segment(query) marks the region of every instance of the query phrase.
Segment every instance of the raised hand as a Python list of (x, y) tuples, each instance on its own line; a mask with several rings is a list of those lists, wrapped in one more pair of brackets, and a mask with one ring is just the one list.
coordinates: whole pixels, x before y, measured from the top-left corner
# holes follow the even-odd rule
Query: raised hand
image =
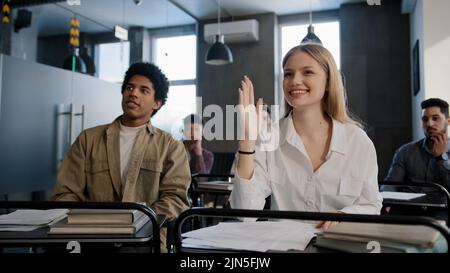
[(254, 100), (254, 90), (253, 85), (250, 79), (245, 75), (244, 78), (241, 82), (241, 87), (239, 90), (239, 119), (241, 127), (243, 130), (243, 136), (240, 136), (240, 147), (245, 150), (249, 149), (254, 150), (255, 141), (258, 135), (258, 131), (260, 127), (262, 114), (261, 114), (263, 103), (263, 99), (259, 98), (255, 108)]
[(240, 126), (243, 131), (243, 135), (239, 136), (240, 139), (239, 144), (239, 157), (237, 165), (237, 174), (244, 179), (250, 179), (253, 174), (255, 165), (254, 160), (255, 145), (258, 134), (258, 123), (261, 123), (263, 100), (259, 99), (255, 108), (254, 101), (254, 91), (252, 81), (245, 75), (241, 83), (241, 87), (239, 90), (239, 101), (238, 110)]

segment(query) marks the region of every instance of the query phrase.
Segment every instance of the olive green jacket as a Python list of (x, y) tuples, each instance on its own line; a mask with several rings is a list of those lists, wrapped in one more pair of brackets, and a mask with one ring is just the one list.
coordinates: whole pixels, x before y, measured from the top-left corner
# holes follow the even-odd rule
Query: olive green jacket
[(154, 127), (150, 123), (138, 135), (134, 144), (123, 196), (121, 188), (119, 134), (120, 130), (120, 116), (113, 123), (84, 130), (78, 137), (65, 156), (57, 177), (57, 183), (53, 199), (60, 201), (85, 201), (108, 202), (116, 201), (131, 202), (144, 202), (159, 214), (165, 214), (168, 220), (173, 220), (183, 211), (189, 208), (187, 193), (191, 180), (188, 159), (184, 147), (181, 142), (175, 140), (168, 134)]

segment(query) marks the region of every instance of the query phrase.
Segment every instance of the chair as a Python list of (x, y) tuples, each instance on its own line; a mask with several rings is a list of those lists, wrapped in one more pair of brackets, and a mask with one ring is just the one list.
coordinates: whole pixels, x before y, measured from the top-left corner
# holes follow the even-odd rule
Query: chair
[(234, 160), (235, 154), (233, 153), (214, 153), (214, 160), (212, 168), (210, 172), (212, 174), (223, 174), (221, 175), (230, 174), (231, 172), (231, 168)]
[(137, 203), (107, 202), (64, 202), (42, 201), (31, 202), (29, 201), (0, 201), (0, 208), (9, 209), (54, 209), (58, 208), (71, 209), (77, 209), (81, 208), (88, 209), (120, 209), (139, 210), (145, 213), (146, 216), (151, 220), (133, 236), (127, 236), (123, 237), (117, 236), (100, 235), (96, 237), (79, 235), (49, 236), (47, 233), (49, 227), (41, 228), (28, 232), (0, 232), (0, 249), (3, 245), (7, 247), (14, 246), (26, 246), (55, 245), (72, 241), (77, 241), (81, 243), (100, 245), (109, 245), (117, 243), (134, 245), (149, 246), (153, 253), (160, 253), (160, 227), (165, 223), (165, 217), (155, 215), (154, 212), (144, 205)]
[(220, 196), (228, 196), (232, 191), (228, 189), (218, 189), (202, 188), (198, 186), (198, 178), (206, 178), (210, 179), (213, 178), (216, 180), (220, 180), (231, 181), (229, 180), (235, 176), (231, 174), (211, 174), (197, 174), (192, 176), (190, 194), (192, 201), (192, 207), (204, 206), (202, 200), (205, 194), (214, 195), (215, 199), (214, 200), (214, 208), (216, 208), (219, 195)]
[(199, 189), (198, 184), (199, 181), (203, 181), (220, 180), (231, 181), (229, 180), (235, 176), (231, 173), (231, 169), (234, 159), (234, 153), (214, 153), (214, 160), (212, 168), (210, 174), (193, 174), (191, 178), (191, 185), (189, 191), (190, 196), (192, 201), (192, 206), (196, 207), (199, 206), (203, 206), (202, 200), (205, 194), (209, 194), (214, 196), (214, 208), (218, 207), (217, 206), (219, 196), (225, 196), (229, 195), (231, 191), (229, 190)]
[[(380, 181), (379, 185), (381, 189), (385, 188), (391, 190), (397, 188), (397, 187), (410, 189), (411, 187), (418, 188), (422, 191), (426, 193), (426, 196), (415, 198), (411, 200), (405, 200), (387, 199), (383, 200), (383, 208), (388, 207), (393, 207), (400, 208), (400, 213), (402, 209), (412, 211), (413, 211), (413, 214), (421, 214), (425, 213), (428, 208), (435, 210), (446, 210), (446, 221), (449, 225), (450, 213), (450, 209), (448, 205), (450, 202), (450, 195), (446, 188), (441, 185), (436, 183), (426, 182), (402, 182), (384, 181)], [(435, 190), (431, 192), (429, 189)]]
[[(311, 212), (289, 211), (258, 210), (222, 209), (192, 208), (182, 213), (176, 220), (173, 226), (173, 236), (176, 253), (184, 252), (182, 244), (182, 227), (184, 222), (188, 219), (194, 217), (224, 217), (228, 218), (245, 217), (259, 218), (278, 219), (313, 220), (370, 223), (397, 224), (427, 226), (439, 231), (445, 239), (448, 247), (450, 240), (450, 230), (445, 226), (434, 219), (427, 217), (389, 216), (391, 215), (369, 215), (349, 214), (329, 213)], [(307, 252), (319, 253), (324, 251), (310, 244), (304, 251)], [(223, 251), (225, 250), (207, 248), (209, 249), (202, 249), (207, 252)], [(201, 248), (191, 250), (195, 252), (201, 252)]]
[[(218, 180), (226, 180), (230, 181), (234, 176), (231, 169), (235, 158), (235, 154), (231, 153), (214, 153), (214, 161), (212, 169), (209, 174), (193, 174), (191, 178), (191, 183), (190, 187), (189, 192), (192, 202), (192, 206), (195, 207), (203, 206), (202, 197), (206, 194), (214, 195), (214, 200), (213, 207), (217, 209), (217, 205), (219, 196), (228, 196), (231, 192), (230, 190), (212, 189), (199, 189), (198, 185), (199, 179), (205, 179), (210, 181), (211, 179)], [(270, 196), (266, 198), (264, 209), (270, 209), (271, 198)], [(224, 204), (225, 206), (228, 204)]]

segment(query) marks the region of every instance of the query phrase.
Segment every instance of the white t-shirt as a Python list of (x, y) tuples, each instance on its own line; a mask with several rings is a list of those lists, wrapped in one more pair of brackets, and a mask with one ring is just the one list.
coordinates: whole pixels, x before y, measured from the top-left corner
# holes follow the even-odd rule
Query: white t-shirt
[(120, 124), (120, 164), (121, 184), (121, 188), (122, 194), (125, 187), (126, 180), (128, 172), (129, 165), (133, 148), (136, 138), (138, 134), (146, 125), (146, 124), (136, 127), (128, 127)]

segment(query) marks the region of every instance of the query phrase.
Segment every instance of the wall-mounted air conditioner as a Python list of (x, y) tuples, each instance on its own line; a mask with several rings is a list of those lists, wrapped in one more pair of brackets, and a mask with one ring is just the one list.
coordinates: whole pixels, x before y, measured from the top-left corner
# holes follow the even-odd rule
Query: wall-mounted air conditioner
[[(223, 34), (225, 43), (253, 42), (258, 41), (259, 39), (259, 25), (257, 20), (251, 19), (252, 20), (247, 20), (227, 22), (220, 24), (221, 34)], [(214, 38), (218, 33), (218, 24), (206, 24), (204, 27), (204, 38), (207, 43), (214, 43)]]

